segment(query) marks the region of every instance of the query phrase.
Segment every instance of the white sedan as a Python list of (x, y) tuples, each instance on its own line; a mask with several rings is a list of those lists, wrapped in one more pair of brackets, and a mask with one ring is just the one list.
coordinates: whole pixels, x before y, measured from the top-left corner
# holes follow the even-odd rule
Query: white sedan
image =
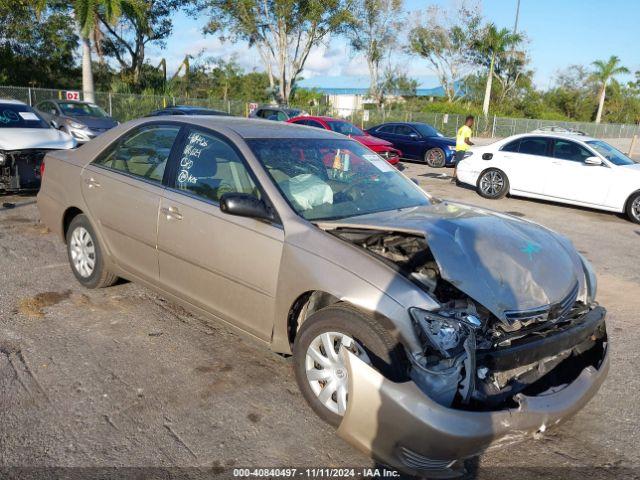
[(513, 136), (483, 147), (476, 147), (457, 165), (457, 177), (459, 182), (476, 187), (478, 193), (485, 198), (498, 199), (508, 194), (552, 201), (616, 212), (625, 213), (633, 222), (640, 223), (640, 165), (604, 141), (576, 134), (537, 134), (533, 133)]

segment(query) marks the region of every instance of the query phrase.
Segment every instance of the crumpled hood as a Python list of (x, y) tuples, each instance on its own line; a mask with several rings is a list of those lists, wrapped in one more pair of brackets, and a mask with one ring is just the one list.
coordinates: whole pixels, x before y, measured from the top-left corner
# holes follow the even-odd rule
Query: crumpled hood
[(327, 223), (322, 226), (386, 229), (424, 234), (443, 278), (484, 306), (500, 319), (505, 319), (505, 311), (531, 309), (555, 303), (563, 299), (579, 284), (581, 292), (585, 286), (585, 277), (582, 261), (570, 241), (543, 227), (514, 217), (477, 208), (449, 202), (440, 203), (393, 212), (384, 212)]
[(51, 128), (0, 128), (0, 149), (6, 151), (30, 149), (68, 149), (72, 148), (77, 144), (71, 136), (64, 132)]

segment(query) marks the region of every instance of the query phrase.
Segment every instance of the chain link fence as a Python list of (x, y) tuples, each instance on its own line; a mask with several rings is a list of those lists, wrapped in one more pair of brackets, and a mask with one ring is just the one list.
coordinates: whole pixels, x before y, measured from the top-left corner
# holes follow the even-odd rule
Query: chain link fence
[[(241, 100), (228, 100), (204, 98), (192, 98), (163, 95), (148, 95), (95, 92), (94, 97), (95, 102), (118, 121), (124, 121), (148, 115), (152, 111), (174, 105), (192, 105), (220, 110), (236, 116), (248, 116), (249, 104)], [(363, 128), (367, 128), (384, 122), (403, 121), (427, 122), (447, 136), (455, 136), (458, 128), (464, 123), (466, 115), (408, 111), (402, 103), (379, 107), (367, 105), (359, 109), (336, 108), (328, 104), (298, 107), (312, 115), (324, 115), (344, 118)], [(476, 117), (474, 128), (474, 136), (495, 138), (530, 132), (540, 128), (560, 127), (585, 133), (590, 136), (601, 138), (631, 138), (640, 133), (640, 126), (632, 124), (620, 124), (577, 122), (498, 117), (494, 116), (484, 117)], [(33, 106), (44, 100), (66, 98), (66, 90), (6, 86), (0, 86), (0, 98), (10, 98), (22, 101)]]

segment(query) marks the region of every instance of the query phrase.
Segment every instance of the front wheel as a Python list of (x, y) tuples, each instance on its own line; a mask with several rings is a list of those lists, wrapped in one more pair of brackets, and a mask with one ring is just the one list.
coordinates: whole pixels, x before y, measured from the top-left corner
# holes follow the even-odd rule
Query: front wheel
[(401, 347), (382, 326), (369, 316), (357, 309), (347, 305), (335, 305), (323, 309), (315, 313), (304, 322), (296, 338), (294, 345), (294, 367), (296, 379), (302, 394), (315, 412), (324, 420), (335, 427), (339, 425), (346, 411), (349, 394), (348, 373), (339, 353), (342, 346), (392, 380), (401, 380), (406, 374), (406, 364)]
[(627, 203), (626, 213), (628, 218), (635, 223), (640, 223), (640, 192), (635, 192), (629, 199)]
[(445, 152), (440, 148), (436, 147), (430, 149), (425, 152), (424, 158), (427, 165), (433, 168), (441, 168), (445, 166), (446, 160)]
[(482, 173), (479, 178), (477, 184), (477, 191), (480, 196), (489, 199), (499, 199), (504, 197), (509, 191), (509, 184), (508, 179), (505, 173), (498, 169), (490, 168)]

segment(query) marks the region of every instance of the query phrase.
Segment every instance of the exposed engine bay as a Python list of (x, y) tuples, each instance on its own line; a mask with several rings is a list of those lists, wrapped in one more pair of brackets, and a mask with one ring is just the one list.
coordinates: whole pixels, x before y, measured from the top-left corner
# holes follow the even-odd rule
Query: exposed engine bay
[(577, 284), (560, 302), (525, 311), (507, 311), (500, 317), (458, 289), (453, 282), (445, 280), (424, 235), (411, 233), (347, 227), (328, 230), (332, 234), (364, 249), (395, 269), (441, 304), (438, 310), (430, 311), (414, 308), (410, 309), (414, 328), (422, 348), (418, 351), (407, 352), (410, 362), (409, 375), (422, 391), (441, 405), (468, 410), (489, 410), (518, 406), (517, 394), (535, 395), (560, 389), (572, 382), (589, 364), (598, 368), (606, 348), (605, 310), (581, 297)]
[(0, 151), (0, 191), (7, 191), (36, 190), (39, 188), (41, 179), (40, 168), (43, 159), (49, 149), (29, 149), (28, 150), (12, 151), (4, 152)]

